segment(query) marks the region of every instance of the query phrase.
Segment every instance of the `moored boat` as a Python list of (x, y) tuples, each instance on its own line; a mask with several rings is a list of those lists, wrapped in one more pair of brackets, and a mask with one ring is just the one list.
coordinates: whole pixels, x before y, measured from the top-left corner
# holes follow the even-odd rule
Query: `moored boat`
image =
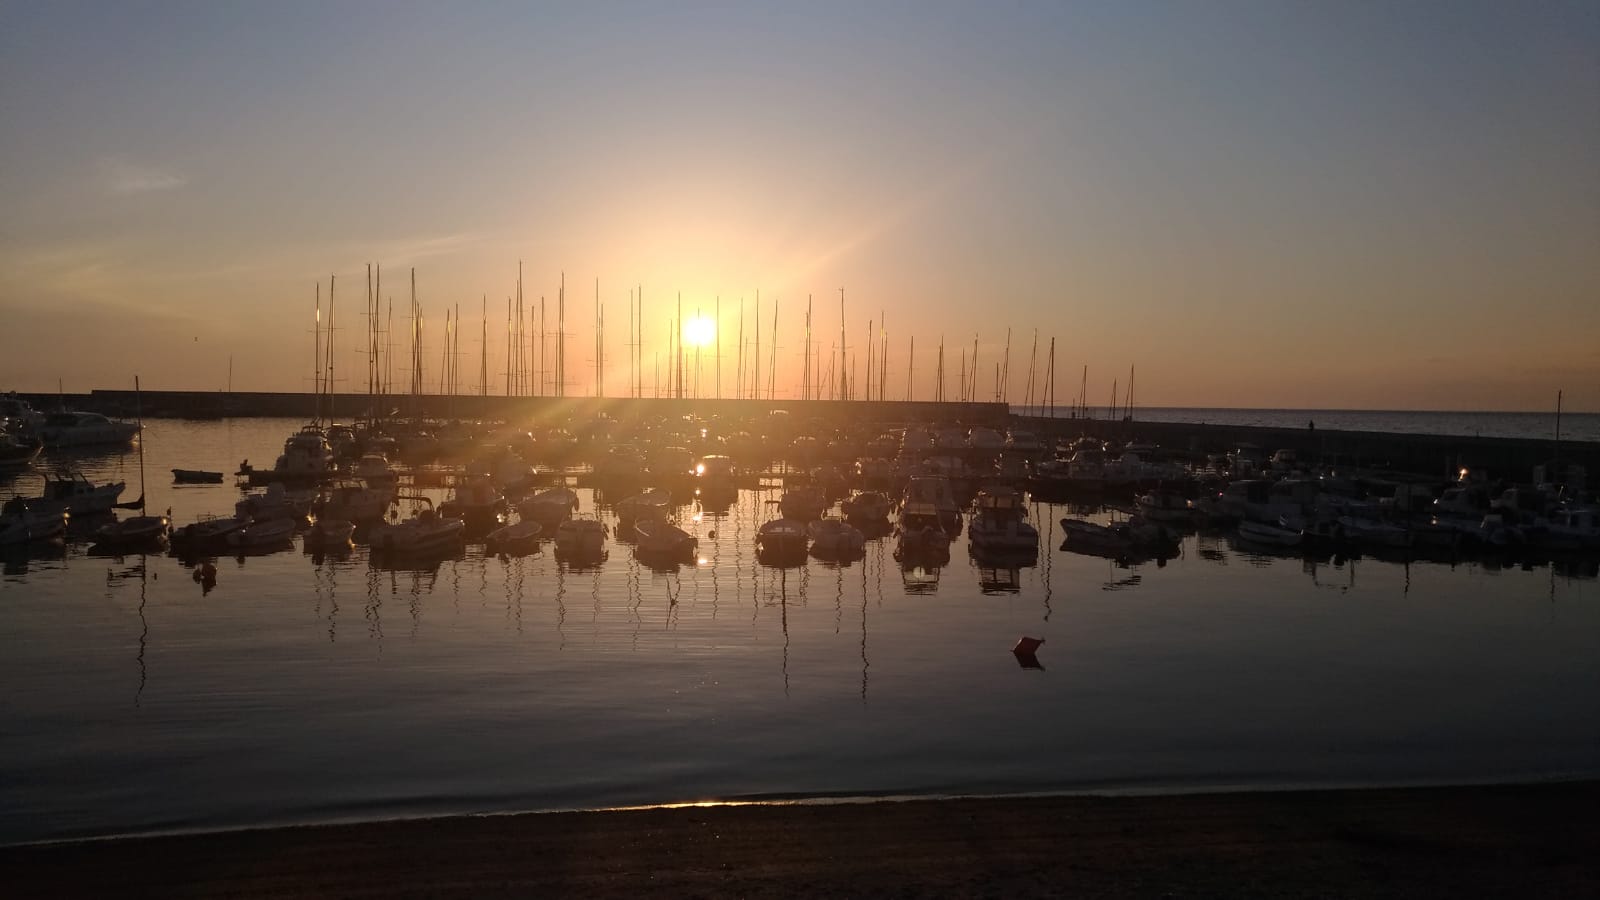
[(229, 546), (235, 548), (260, 548), (287, 545), (291, 542), (295, 529), (295, 521), (288, 519), (279, 518), (262, 521), (251, 522), (227, 535), (226, 541)]
[(693, 559), (698, 545), (698, 538), (667, 521), (646, 519), (635, 522), (634, 529), (637, 539), (635, 546), (635, 555), (643, 560), (681, 561)]
[(485, 537), (485, 543), (491, 552), (510, 554), (530, 551), (535, 547), (543, 533), (543, 526), (538, 521), (526, 520), (503, 526), (488, 533)]
[(196, 470), (175, 468), (171, 470), (174, 477), (174, 482), (181, 484), (206, 484), (221, 483), (223, 479), (223, 473), (203, 470)]
[(604, 556), (607, 530), (603, 524), (594, 519), (578, 519), (568, 518), (560, 523), (556, 530), (555, 539), (555, 548), (557, 555), (565, 558), (581, 560), (596, 560)]
[(379, 523), (373, 526), (366, 538), (374, 551), (393, 556), (422, 556), (447, 553), (460, 548), (463, 539), (464, 523), (459, 519), (442, 517), (433, 510), (430, 502), (423, 498), (426, 507), (409, 518), (398, 522)]
[(38, 430), (38, 435), (45, 447), (53, 449), (102, 445), (128, 445), (139, 435), (140, 425), (133, 423), (116, 421), (98, 413), (78, 411), (63, 411), (46, 415)]
[(1297, 547), (1305, 540), (1301, 531), (1285, 525), (1247, 520), (1242, 520), (1238, 527), (1238, 533), (1241, 539), (1254, 543), (1285, 547)]
[(44, 510), (31, 508), (27, 500), (20, 498), (11, 498), (0, 509), (0, 545), (18, 544), (55, 538), (65, 533), (70, 515), (65, 510), (57, 509)]
[(538, 521), (544, 526), (552, 526), (570, 518), (579, 505), (578, 495), (572, 490), (564, 486), (558, 486), (540, 492), (518, 504), (517, 509), (523, 519)]
[(808, 523), (808, 533), (811, 540), (810, 550), (813, 555), (823, 559), (844, 559), (857, 557), (863, 553), (865, 545), (865, 537), (862, 531), (842, 519), (832, 518), (824, 518)]
[(1026, 521), (1026, 511), (1019, 493), (1010, 488), (1000, 487), (981, 490), (976, 499), (976, 512), (968, 529), (969, 543), (977, 551), (1037, 551), (1039, 540), (1037, 529)]
[(632, 523), (666, 518), (671, 506), (671, 493), (665, 489), (659, 488), (650, 488), (639, 494), (633, 495), (617, 502), (614, 508), (619, 520), (624, 523)]
[(766, 522), (758, 529), (757, 544), (758, 553), (766, 560), (783, 559), (781, 560), (803, 559), (809, 546), (809, 536), (805, 523), (799, 520), (785, 517)]

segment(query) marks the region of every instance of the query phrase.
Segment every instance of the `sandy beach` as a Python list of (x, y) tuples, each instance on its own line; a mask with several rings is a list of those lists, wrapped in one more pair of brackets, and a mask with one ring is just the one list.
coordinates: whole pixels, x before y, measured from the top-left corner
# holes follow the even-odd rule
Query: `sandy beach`
[(1537, 785), (1118, 797), (926, 800), (820, 805), (723, 806), (450, 818), (79, 842), (0, 849), (0, 880), (9, 896), (313, 897), (706, 896), (1110, 896), (1345, 897), (1600, 896), (1600, 781)]

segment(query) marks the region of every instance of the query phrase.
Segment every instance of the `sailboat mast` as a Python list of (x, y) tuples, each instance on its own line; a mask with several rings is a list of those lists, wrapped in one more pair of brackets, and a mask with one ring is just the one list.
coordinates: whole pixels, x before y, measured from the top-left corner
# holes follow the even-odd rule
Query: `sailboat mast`
[(320, 280), (316, 283), (315, 292), (314, 342), (314, 364), (313, 368), (314, 380), (314, 413), (313, 420), (320, 425), (321, 401), (321, 372), (322, 362), (321, 339), (321, 325)]

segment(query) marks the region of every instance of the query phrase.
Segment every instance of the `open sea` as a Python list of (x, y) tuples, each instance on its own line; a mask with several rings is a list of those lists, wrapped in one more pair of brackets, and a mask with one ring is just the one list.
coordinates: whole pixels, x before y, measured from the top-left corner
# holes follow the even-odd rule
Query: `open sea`
[[(172, 556), (96, 557), (83, 544), (0, 557), (0, 843), (100, 835), (463, 813), (608, 807), (708, 800), (1461, 783), (1600, 776), (1600, 588), (1592, 567), (1303, 559), (1248, 551), (1224, 535), (1189, 535), (1177, 559), (1128, 567), (1059, 550), (1061, 506), (1032, 505), (1044, 544), (1034, 565), (985, 570), (970, 560), (963, 533), (944, 568), (901, 570), (884, 538), (855, 564), (768, 568), (755, 561), (755, 529), (776, 514), (777, 487), (743, 491), (726, 515), (679, 507), (679, 522), (700, 537), (700, 564), (654, 572), (616, 540), (602, 566), (571, 570), (549, 554), (497, 559), (478, 545), (435, 565), (395, 569), (376, 565), (361, 545), (343, 559), (293, 551), (217, 559), (218, 583), (207, 593)], [(150, 509), (172, 508), (175, 525), (233, 509), (235, 486), (171, 486), (171, 467), (234, 471), (242, 458), (269, 463), (298, 421), (240, 418), (221, 422), (148, 421), (145, 439)], [(124, 478), (138, 495), (137, 452), (75, 457), (92, 479)], [(1039, 669), (1024, 669), (1010, 651), (1021, 635), (1043, 638)], [(36, 491), (37, 475), (0, 480), (0, 496)], [(1316, 412), (1318, 428), (1375, 427)]]
[[(1190, 408), (1136, 407), (1133, 418), (1144, 421), (1302, 429), (1313, 421), (1318, 429), (1459, 436), (1519, 438), (1554, 441), (1556, 434), (1555, 412), (1476, 412), (1428, 411)], [(1561, 440), (1600, 442), (1600, 413), (1566, 413), (1560, 417)], [(1109, 415), (1106, 407), (1090, 407), (1089, 417), (1105, 419)], [(1012, 405), (1013, 413), (1028, 414), (1022, 406)], [(1057, 409), (1058, 415), (1070, 414), (1068, 410)]]

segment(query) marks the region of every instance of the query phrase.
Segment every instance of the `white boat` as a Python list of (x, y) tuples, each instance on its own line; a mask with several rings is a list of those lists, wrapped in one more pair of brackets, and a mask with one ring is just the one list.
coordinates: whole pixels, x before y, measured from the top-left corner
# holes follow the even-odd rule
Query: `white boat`
[(1299, 546), (1304, 539), (1302, 532), (1281, 524), (1266, 523), (1248, 520), (1240, 521), (1238, 532), (1241, 539), (1260, 544), (1287, 547)]
[(543, 532), (543, 526), (537, 521), (527, 520), (503, 526), (488, 533), (485, 537), (486, 546), (493, 552), (509, 553), (525, 550), (531, 550), (537, 543)]
[(142, 514), (104, 525), (96, 531), (96, 543), (102, 546), (116, 548), (127, 548), (165, 543), (169, 535), (170, 521), (168, 517), (163, 515), (146, 515)]
[(633, 526), (637, 537), (635, 548), (636, 556), (647, 559), (676, 559), (691, 558), (697, 549), (698, 541), (695, 536), (668, 522), (661, 520), (640, 520)]
[(917, 475), (908, 481), (904, 494), (903, 508), (931, 506), (937, 515), (941, 525), (948, 533), (955, 534), (960, 531), (962, 519), (960, 509), (955, 499), (953, 488), (949, 479), (941, 476)]
[(399, 477), (384, 455), (376, 453), (367, 453), (360, 457), (351, 472), (354, 477), (360, 479), (371, 488), (394, 487)]
[(304, 538), (305, 544), (309, 547), (325, 549), (344, 545), (350, 543), (356, 527), (354, 522), (344, 519), (332, 519), (320, 516), (317, 520), (307, 531)]
[(554, 525), (570, 518), (578, 506), (578, 495), (566, 486), (558, 486), (538, 493), (518, 505), (517, 509), (522, 519), (538, 521), (545, 526)]
[(893, 511), (894, 504), (885, 494), (875, 491), (864, 491), (842, 502), (842, 508), (848, 521), (855, 523), (877, 523), (886, 522)]
[(1337, 517), (1337, 522), (1343, 529), (1347, 539), (1359, 544), (1366, 544), (1389, 548), (1405, 548), (1411, 546), (1412, 534), (1403, 527), (1385, 522), (1348, 516)]
[(43, 510), (31, 508), (28, 501), (18, 497), (6, 502), (0, 514), (0, 545), (17, 544), (50, 539), (62, 535), (67, 527), (69, 515), (66, 511), (58, 509)]
[(809, 536), (805, 522), (787, 517), (768, 521), (758, 529), (757, 540), (758, 553), (767, 558), (795, 559), (804, 557), (809, 545)]
[(951, 540), (938, 511), (932, 503), (903, 503), (900, 513), (894, 557), (898, 560), (931, 557), (947, 559)]
[(75, 411), (64, 411), (46, 415), (38, 430), (38, 434), (45, 447), (54, 449), (98, 445), (129, 445), (138, 434), (141, 427), (137, 424), (112, 420), (99, 413)]
[(666, 518), (671, 506), (671, 493), (663, 488), (650, 488), (639, 494), (631, 496), (617, 502), (615, 506), (615, 511), (620, 521), (625, 523), (641, 522)]
[(46, 473), (44, 477), (44, 490), (42, 496), (30, 499), (30, 505), (41, 511), (64, 511), (74, 516), (82, 517), (112, 511), (125, 488), (124, 481), (97, 485), (91, 482), (81, 473), (73, 471), (52, 474)]
[(258, 521), (273, 519), (300, 519), (308, 516), (317, 497), (316, 491), (309, 489), (290, 490), (281, 482), (273, 482), (262, 492), (252, 493), (235, 503), (236, 516)]
[(446, 516), (460, 518), (469, 523), (498, 523), (507, 509), (507, 501), (491, 477), (480, 475), (472, 475), (457, 483), (453, 497), (442, 504), (441, 513)]
[(461, 546), (465, 526), (462, 520), (440, 516), (429, 506), (406, 520), (374, 525), (368, 535), (368, 542), (374, 551), (393, 556), (418, 556), (451, 552)]
[(984, 426), (977, 426), (970, 429), (966, 437), (966, 445), (967, 449), (981, 453), (997, 453), (1006, 447), (1006, 438), (995, 430)]
[(865, 538), (862, 532), (842, 519), (834, 518), (826, 518), (809, 522), (808, 531), (811, 542), (810, 549), (812, 553), (820, 558), (827, 559), (849, 558), (858, 556), (864, 551)]
[(1039, 540), (1037, 529), (1026, 521), (1026, 510), (1020, 494), (1011, 488), (993, 488), (980, 491), (976, 499), (976, 511), (968, 530), (970, 547), (980, 551), (1037, 551)]
[(246, 517), (238, 517), (202, 516), (196, 521), (175, 530), (171, 533), (171, 540), (176, 546), (196, 548), (225, 542), (229, 535), (245, 527), (251, 521)]
[(1137, 500), (1137, 506), (1140, 514), (1146, 518), (1155, 521), (1189, 524), (1195, 520), (1195, 512), (1193, 503), (1183, 496), (1169, 492), (1157, 491), (1142, 495)]
[(226, 538), (227, 545), (236, 548), (255, 548), (285, 545), (291, 542), (295, 528), (294, 520), (280, 518), (263, 521), (254, 521), (231, 533)]
[(555, 532), (555, 549), (557, 554), (564, 557), (579, 559), (594, 559), (604, 555), (607, 532), (603, 524), (593, 519), (573, 519), (569, 518), (561, 522)]
[(392, 487), (375, 485), (371, 482), (342, 482), (324, 490), (317, 502), (316, 509), (319, 519), (342, 520), (353, 522), (383, 521), (396, 496)]
[[(27, 468), (42, 452), (43, 445), (37, 440), (24, 435), (12, 432), (0, 427), (0, 471), (11, 469)], [(4, 420), (0, 420), (0, 426), (4, 424)]]
[(810, 485), (801, 485), (785, 491), (780, 501), (780, 510), (783, 518), (806, 522), (820, 518), (830, 504), (821, 489)]
[(285, 440), (283, 453), (276, 460), (272, 475), (275, 480), (300, 481), (318, 481), (333, 477), (336, 473), (336, 456), (323, 430), (315, 425), (307, 425)]

